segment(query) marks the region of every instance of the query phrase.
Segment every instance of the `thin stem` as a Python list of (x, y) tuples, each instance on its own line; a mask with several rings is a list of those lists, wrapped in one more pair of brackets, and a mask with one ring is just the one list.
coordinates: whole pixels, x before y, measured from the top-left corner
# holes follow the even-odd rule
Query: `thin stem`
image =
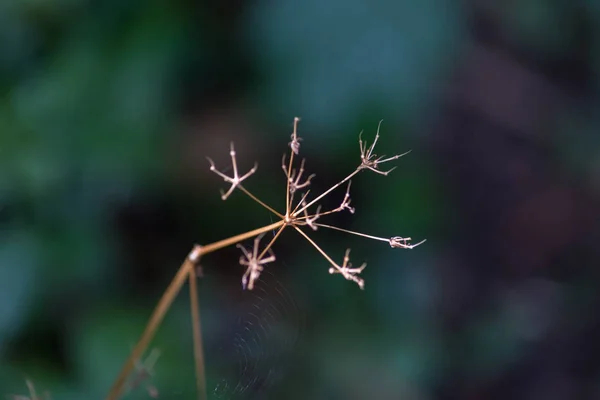
[(323, 256), (336, 270), (340, 270), (340, 268), (335, 261), (328, 256), (325, 251), (320, 248), (309, 236), (298, 227), (294, 226), (295, 229), (310, 243), (320, 252)]
[(302, 204), (303, 203), (310, 192), (310, 190), (307, 191), (307, 192), (303, 194), (303, 195), (292, 212), (292, 215), (295, 215), (298, 209)]
[(194, 267), (189, 274), (190, 296), (190, 302), (192, 318), (193, 338), (194, 356), (196, 373), (197, 391), (198, 400), (206, 400), (206, 391), (205, 368), (202, 335), (198, 293), (196, 269)]
[(357, 232), (334, 226), (318, 223), (314, 223), (315, 226), (336, 230), (347, 233), (375, 240), (382, 241), (389, 243), (390, 239), (388, 238), (384, 238), (366, 234), (359, 232)]
[(263, 258), (267, 252), (272, 246), (283, 231), (285, 229), (286, 225), (282, 225), (271, 240), (263, 250), (260, 254), (257, 259), (259, 260)]
[(157, 304), (143, 333), (124, 365), (113, 385), (106, 399), (109, 400), (117, 400), (122, 392), (127, 379), (134, 367), (135, 363), (147, 348), (155, 333), (190, 272), (195, 266), (201, 256), (231, 245), (236, 243), (280, 227), (284, 225), (284, 221), (279, 221), (272, 224), (203, 246), (196, 246), (184, 261)]
[[(286, 178), (287, 182), (286, 183), (286, 217), (290, 216), (291, 201), (290, 200), (290, 180), (292, 167), (293, 163), (294, 155), (295, 154), (293, 150), (290, 150), (290, 158), (288, 166), (288, 172)], [(300, 119), (296, 117), (294, 120), (294, 128), (292, 136), (294, 138), (296, 138), (297, 132), (297, 126)]]
[(303, 206), (292, 215), (295, 217), (314, 204), (331, 192), (343, 184), (350, 179), (359, 172), (360, 172), (360, 169), (356, 169), (356, 170), (339, 182), (334, 185), (326, 191), (311, 201), (307, 204)]
[[(319, 213), (319, 217), (323, 217), (324, 216), (343, 211), (338, 208), (339, 209), (334, 209)], [(295, 220), (299, 221), (303, 221), (308, 219), (313, 218), (317, 215), (315, 214), (307, 214), (307, 215), (296, 217)]]
[(174, 300), (190, 271), (196, 265), (187, 257), (183, 263), (161, 298), (152, 315), (140, 339), (135, 346), (114, 383), (107, 397), (108, 400), (117, 400), (122, 392), (124, 384), (134, 367), (136, 360), (139, 360), (141, 356), (148, 346), (153, 337), (155, 332), (161, 323), (171, 304)]
[(284, 216), (268, 205), (262, 201), (246, 189), (240, 184), (240, 185), (236, 186), (243, 192), (256, 202), (269, 211), (274, 214), (278, 217), (282, 219), (284, 218)]
[(211, 244), (202, 246), (202, 255), (204, 255), (229, 246), (271, 230), (276, 229), (280, 227), (286, 223), (282, 220), (270, 224), (241, 234), (233, 236), (229, 238), (218, 241)]

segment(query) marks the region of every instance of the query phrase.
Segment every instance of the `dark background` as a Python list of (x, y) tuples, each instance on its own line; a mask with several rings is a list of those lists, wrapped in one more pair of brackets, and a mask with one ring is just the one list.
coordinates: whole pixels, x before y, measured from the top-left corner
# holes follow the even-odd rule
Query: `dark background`
[[(274, 247), (277, 258), (254, 293), (242, 292), (238, 249), (230, 248), (203, 258), (204, 279), (199, 283), (210, 394), (218, 399), (600, 399), (599, 193), (600, 189), (600, 2), (579, 0), (264, 1), (3, 0), (0, 9), (0, 395), (27, 394), (26, 378), (57, 400), (102, 399), (141, 332), (153, 306), (194, 243), (208, 243), (273, 222), (269, 213), (238, 192), (222, 203), (218, 189), (228, 187), (208, 170), (207, 155), (226, 171), (229, 141), (235, 142), (242, 171), (259, 161), (259, 171), (246, 182), (246, 188), (281, 210), (285, 180), (280, 167), (295, 116), (301, 117), (300, 134), (309, 172), (317, 173), (312, 190), (325, 189), (352, 171), (359, 162), (358, 132), (372, 142), (379, 119), (383, 119), (379, 151), (388, 155), (412, 149), (388, 178), (364, 171), (352, 183), (352, 203), (358, 210), (331, 218), (339, 226), (383, 236), (401, 235), (428, 242), (414, 250), (395, 250), (384, 244), (320, 229), (313, 237), (338, 261), (349, 246), (356, 265), (367, 260), (365, 292), (338, 276), (329, 276), (327, 262), (297, 234), (288, 231)], [(151, 347), (161, 351), (153, 377), (139, 385), (129, 398), (149, 398), (155, 388), (165, 400), (195, 398), (188, 295), (184, 288)], [(334, 207), (344, 194), (342, 190), (330, 196)]]

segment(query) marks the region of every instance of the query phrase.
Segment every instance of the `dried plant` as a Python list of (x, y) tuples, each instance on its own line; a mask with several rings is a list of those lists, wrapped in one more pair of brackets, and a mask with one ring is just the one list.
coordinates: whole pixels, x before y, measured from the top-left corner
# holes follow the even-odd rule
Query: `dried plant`
[(26, 383), (29, 393), (29, 395), (10, 395), (9, 394), (8, 399), (13, 400), (50, 400), (50, 396), (48, 392), (44, 393), (43, 397), (38, 396), (34, 386), (33, 382), (28, 379), (27, 378)]
[[(240, 177), (233, 142), (230, 146), (230, 154), (233, 170), (233, 176), (229, 176), (218, 170), (212, 159), (208, 158), (210, 170), (230, 186), (226, 192), (221, 191), (221, 198), (226, 201), (236, 188), (276, 216), (279, 221), (244, 233), (206, 245), (196, 245), (186, 258), (157, 305), (140, 339), (133, 350), (107, 396), (107, 400), (115, 400), (119, 398), (133, 369), (152, 339), (163, 318), (186, 280), (189, 280), (198, 399), (206, 399), (206, 394), (202, 343), (196, 278), (201, 257), (205, 255), (228, 246), (235, 245), (243, 252), (239, 262), (246, 270), (242, 277), (242, 287), (251, 291), (267, 263), (273, 262), (275, 258), (272, 247), (286, 228), (293, 229), (309, 242), (325, 259), (330, 265), (329, 274), (338, 274), (364, 289), (364, 280), (359, 276), (366, 267), (366, 263), (355, 269), (350, 262), (350, 249), (346, 250), (341, 265), (334, 261), (308, 234), (303, 228), (307, 226), (313, 230), (320, 228), (331, 229), (387, 243), (393, 248), (411, 249), (423, 243), (411, 244), (411, 239), (398, 236), (387, 238), (370, 235), (318, 222), (325, 216), (347, 210), (352, 214), (356, 210), (350, 206), (350, 196), (351, 178), (363, 170), (369, 170), (386, 177), (395, 167), (388, 170), (381, 170), (381, 165), (397, 159), (408, 153), (387, 157), (374, 154), (375, 146), (379, 138), (380, 123), (373, 143), (369, 146), (362, 139), (362, 131), (359, 137), (360, 163), (353, 172), (321, 194), (309, 200), (309, 187), (314, 174), (304, 178), (305, 168), (305, 159), (301, 161), (299, 167), (295, 168), (295, 156), (299, 156), (301, 139), (297, 134), (299, 118), (295, 118), (293, 131), (289, 145), (289, 161), (284, 154), (282, 168), (286, 177), (286, 208), (284, 213), (280, 213), (262, 201), (244, 187), (242, 183), (257, 171), (258, 164)], [(339, 207), (324, 212), (319, 202), (331, 193), (346, 184), (346, 192)], [(265, 233), (275, 230), (273, 238), (261, 249), (259, 244)], [(252, 251), (248, 250), (240, 243), (255, 237)], [(298, 201), (294, 200), (296, 193), (306, 189)]]
[(145, 387), (146, 391), (151, 398), (158, 398), (159, 394), (158, 389), (148, 381), (154, 376), (154, 367), (161, 353), (158, 349), (153, 349), (143, 362), (135, 362), (135, 371), (132, 375), (128, 383), (127, 393), (137, 389), (143, 385)]

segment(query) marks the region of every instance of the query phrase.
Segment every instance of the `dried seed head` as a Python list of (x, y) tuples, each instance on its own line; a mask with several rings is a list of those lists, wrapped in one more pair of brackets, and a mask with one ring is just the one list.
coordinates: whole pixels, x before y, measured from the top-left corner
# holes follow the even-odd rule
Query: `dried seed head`
[(398, 236), (389, 239), (389, 243), (392, 248), (397, 248), (412, 249), (420, 245), (426, 241), (426, 239), (425, 239), (418, 243), (414, 244), (410, 244), (411, 238), (409, 237), (405, 238)]
[(288, 168), (286, 165), (286, 156), (284, 153), (282, 160), (282, 169), (288, 180), (289, 184), (289, 190), (290, 194), (294, 194), (297, 190), (305, 188), (310, 185), (311, 181), (316, 175), (314, 174), (309, 175), (303, 182), (301, 182), (302, 176), (304, 172), (305, 160), (306, 159), (302, 159), (299, 170), (293, 169), (288, 175)]
[(264, 235), (263, 233), (255, 238), (252, 252), (248, 251), (245, 247), (237, 243), (237, 247), (242, 250), (243, 254), (240, 258), (239, 263), (247, 268), (242, 278), (242, 285), (243, 289), (253, 290), (255, 281), (260, 278), (260, 274), (263, 270), (265, 264), (275, 261), (275, 256), (271, 249), (268, 250), (269, 256), (260, 258), (259, 255), (259, 249), (260, 241)]
[(291, 141), (289, 144), (291, 149), (295, 155), (299, 154), (300, 145), (300, 141), (302, 141), (302, 139), (297, 136), (297, 126), (300, 120), (300, 118), (296, 117), (294, 119), (294, 129), (292, 134), (291, 135)]
[[(320, 204), (317, 208), (317, 209), (315, 214), (311, 216), (309, 215), (307, 210), (306, 209), (304, 210), (305, 220), (305, 224), (315, 231), (319, 228), (318, 227), (315, 223), (320, 216), (321, 206)], [(304, 200), (302, 203), (303, 207), (304, 205), (305, 207), (306, 203)]]
[(350, 204), (351, 201), (349, 191), (350, 193), (351, 181), (349, 181), (346, 192), (343, 199), (342, 203), (340, 205), (335, 211), (342, 211), (346, 209), (352, 214), (356, 213), (355, 212), (355, 208), (351, 207)]
[(240, 185), (243, 181), (256, 172), (259, 164), (255, 163), (253, 168), (248, 172), (244, 175), (240, 177), (238, 172), (236, 158), (236, 154), (233, 142), (231, 142), (230, 147), (230, 155), (232, 160), (233, 172), (233, 176), (231, 177), (228, 176), (216, 169), (214, 162), (211, 158), (207, 157), (210, 165), (210, 170), (222, 178), (226, 182), (231, 184), (231, 186), (226, 193), (221, 190), (221, 196), (222, 200), (226, 200), (230, 196), (234, 189)]
[(361, 273), (364, 269), (366, 267), (366, 263), (363, 263), (360, 267), (356, 268), (352, 268), (352, 265), (349, 261), (349, 257), (350, 249), (347, 249), (344, 257), (342, 266), (336, 265), (328, 270), (330, 274), (340, 273), (345, 279), (353, 281), (358, 284), (361, 289), (364, 289), (364, 280), (357, 275)]
[(381, 175), (387, 176), (391, 172), (397, 167), (390, 168), (392, 169), (385, 171), (378, 170), (379, 165), (387, 162), (395, 160), (411, 152), (410, 151), (387, 158), (384, 156), (377, 157), (377, 155), (373, 153), (376, 144), (379, 137), (379, 132), (382, 121), (381, 119), (378, 126), (376, 136), (371, 146), (367, 147), (366, 141), (363, 144), (362, 137), (362, 130), (359, 136), (359, 144), (361, 155), (361, 163), (357, 169), (368, 169)]

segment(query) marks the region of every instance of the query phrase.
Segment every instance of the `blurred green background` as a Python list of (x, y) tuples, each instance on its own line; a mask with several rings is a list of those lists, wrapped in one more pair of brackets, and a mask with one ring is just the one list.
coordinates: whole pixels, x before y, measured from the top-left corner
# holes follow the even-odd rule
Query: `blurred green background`
[[(155, 303), (194, 243), (208, 243), (273, 222), (269, 213), (238, 192), (222, 203), (218, 192), (227, 185), (208, 171), (207, 155), (227, 172), (229, 141), (235, 142), (242, 171), (259, 161), (259, 170), (244, 186), (281, 211), (286, 183), (280, 167), (296, 115), (302, 118), (299, 130), (308, 172), (317, 174), (311, 190), (323, 190), (352, 171), (359, 162), (358, 132), (372, 142), (379, 119), (384, 119), (378, 151), (387, 155), (413, 150), (387, 178), (364, 171), (353, 181), (351, 198), (357, 214), (335, 215), (328, 222), (379, 236), (407, 236), (428, 242), (414, 250), (394, 250), (384, 244), (321, 229), (313, 237), (337, 261), (350, 246), (355, 265), (367, 260), (365, 292), (338, 276), (329, 275), (327, 262), (299, 235), (288, 231), (274, 247), (276, 256), (255, 292), (242, 292), (238, 249), (229, 248), (204, 258), (200, 300), (210, 397), (217, 399), (592, 399), (600, 397), (599, 195), (600, 191), (600, 1), (517, 0), (508, 2), (431, 0), (411, 1), (276, 1), (2, 0), (0, 8), (0, 395), (27, 394), (26, 378), (55, 400), (102, 399), (142, 331)], [(151, 347), (161, 351), (152, 376), (129, 393), (127, 398), (193, 399), (195, 395), (188, 294), (184, 288)], [(329, 197), (334, 208), (344, 195), (342, 190)]]

